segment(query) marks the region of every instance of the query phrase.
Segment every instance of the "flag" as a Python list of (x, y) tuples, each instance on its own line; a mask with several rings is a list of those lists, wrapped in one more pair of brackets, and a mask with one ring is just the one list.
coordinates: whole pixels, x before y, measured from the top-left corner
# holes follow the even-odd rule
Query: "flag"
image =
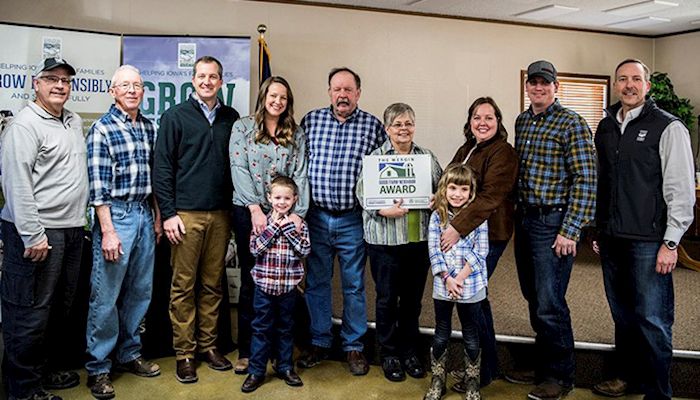
[(263, 35), (261, 34), (258, 40), (259, 44), (259, 84), (262, 84), (266, 79), (272, 75), (270, 65), (270, 53)]

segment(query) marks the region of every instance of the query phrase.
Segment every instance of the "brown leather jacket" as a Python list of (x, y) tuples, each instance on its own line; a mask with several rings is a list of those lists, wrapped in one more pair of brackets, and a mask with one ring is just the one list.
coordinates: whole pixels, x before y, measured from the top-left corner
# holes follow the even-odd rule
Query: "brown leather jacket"
[(469, 140), (459, 148), (450, 164), (455, 163), (462, 163), (472, 148), (476, 146), (467, 163), (474, 171), (477, 177), (477, 192), (474, 201), (453, 218), (451, 225), (462, 235), (466, 235), (488, 219), (489, 241), (508, 241), (513, 233), (513, 217), (515, 205), (518, 170), (518, 156), (513, 147), (503, 138), (498, 134), (487, 141), (477, 144), (474, 139)]

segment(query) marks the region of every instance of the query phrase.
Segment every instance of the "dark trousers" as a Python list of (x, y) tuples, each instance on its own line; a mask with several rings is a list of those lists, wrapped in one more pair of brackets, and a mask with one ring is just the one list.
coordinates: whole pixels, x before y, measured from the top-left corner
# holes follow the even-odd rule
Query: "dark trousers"
[(277, 359), (276, 370), (281, 373), (292, 370), (294, 310), (298, 291), (294, 289), (287, 293), (277, 296), (266, 293), (256, 286), (254, 292), (254, 302), (255, 316), (252, 323), (253, 334), (251, 344), (251, 354), (249, 364), (249, 373), (258, 376), (264, 376), (268, 359)]
[(622, 379), (636, 383), (641, 383), (647, 399), (671, 399), (670, 371), (672, 360), (672, 327), (674, 320), (674, 298), (672, 274), (661, 275), (655, 272), (656, 259), (661, 242), (649, 242), (611, 237), (604, 234), (599, 240), (605, 288), (608, 301), (615, 325), (615, 349), (616, 369)]
[[(488, 384), (499, 376), (498, 356), (497, 356), (495, 332), (492, 313), (490, 304), (488, 297), (480, 302), (482, 311), (482, 318), (480, 322), (479, 337), (482, 351), (481, 366), (481, 381), (483, 386)], [(490, 279), (495, 269), (500, 258), (508, 244), (507, 240), (503, 241), (489, 241), (489, 251), (486, 260), (488, 278)]]
[(521, 290), (528, 303), (531, 325), (536, 334), (536, 343), (535, 372), (538, 381), (553, 381), (565, 386), (573, 386), (575, 367), (573, 334), (569, 309), (565, 297), (574, 260), (573, 255), (557, 257), (552, 247), (561, 226), (566, 210), (558, 209), (545, 210), (541, 209), (521, 209), (516, 213), (515, 226), (515, 257)]
[(374, 245), (367, 245), (371, 266), (371, 271), (376, 287), (376, 332), (382, 358), (391, 356), (405, 358), (416, 355), (416, 346), (419, 340), (419, 318), (421, 311), (421, 303), (430, 263), (427, 242), (420, 242), (394, 246)]
[(472, 360), (476, 359), (480, 349), (479, 336), (479, 323), (482, 317), (481, 302), (471, 303), (458, 303), (450, 301), (440, 300), (434, 299), (435, 319), (435, 334), (433, 338), (432, 351), (436, 360), (443, 354), (447, 347), (452, 330), (451, 326), (452, 322), (452, 309), (456, 306), (458, 315), (460, 322), (465, 352)]
[(252, 278), (251, 273), (255, 260), (249, 248), (252, 229), (251, 214), (247, 207), (239, 206), (233, 206), (233, 228), (237, 250), (238, 263), (241, 270), (241, 283), (240, 287), (237, 318), (238, 326), (238, 338), (237, 343), (239, 350), (239, 358), (249, 358), (251, 353), (251, 340), (252, 334), (251, 325), (254, 317), (253, 304), (255, 285)]
[(73, 300), (79, 276), (84, 232), (82, 227), (62, 229), (47, 229), (46, 234), (51, 248), (45, 261), (33, 262), (23, 257), (25, 248), (14, 224), (3, 221), (2, 228), (4, 243), (4, 256), (2, 276), (0, 280), (0, 296), (2, 300), (2, 329), (4, 344), (4, 353), (2, 367), (3, 374), (8, 386), (9, 395), (16, 397), (27, 397), (41, 389), (41, 378), (46, 373), (47, 356), (51, 346), (63, 346), (50, 340), (56, 337), (67, 319)]

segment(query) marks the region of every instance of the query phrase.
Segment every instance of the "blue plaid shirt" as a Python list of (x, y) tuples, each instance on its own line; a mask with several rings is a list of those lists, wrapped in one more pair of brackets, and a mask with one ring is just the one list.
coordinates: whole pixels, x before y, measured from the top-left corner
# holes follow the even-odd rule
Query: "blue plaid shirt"
[(355, 187), (362, 165), (363, 156), (367, 155), (382, 144), (387, 139), (382, 123), (374, 116), (358, 108), (342, 123), (335, 118), (331, 107), (314, 110), (305, 115), (301, 122), (301, 126), (306, 134), (309, 154), (308, 160), (309, 166), (308, 174), (313, 202), (321, 208), (336, 211), (350, 210), (356, 206)]
[(519, 156), (519, 170), (518, 191), (520, 204), (527, 206), (542, 206), (564, 205), (568, 208), (558, 234), (576, 241), (579, 241), (581, 229), (592, 221), (595, 213), (597, 182), (597, 171), (595, 151), (592, 134), (585, 120), (575, 112), (561, 106), (558, 99), (543, 112), (534, 116), (531, 107), (517, 117), (515, 125), (515, 148)]
[(136, 121), (131, 121), (130, 116), (113, 105), (109, 111), (93, 124), (89, 131), (87, 138), (87, 150), (90, 204), (97, 206), (111, 203), (113, 198), (123, 201), (144, 201), (151, 193), (151, 172), (156, 131), (153, 124), (139, 112)]
[[(429, 226), (428, 239), (429, 253), (432, 271), (434, 277), (433, 292), (434, 299), (463, 303), (481, 301), (485, 296), (488, 278), (486, 264), (486, 258), (489, 252), (488, 229), (488, 220), (484, 222), (467, 235), (462, 237), (448, 252), (442, 252), (440, 244), (440, 238), (445, 229), (441, 226), (439, 214), (435, 211), (431, 215)], [(441, 273), (446, 272), (454, 279), (467, 263), (471, 267), (472, 272), (463, 283), (462, 295), (458, 298), (450, 297)], [(450, 221), (454, 215), (450, 213)]]

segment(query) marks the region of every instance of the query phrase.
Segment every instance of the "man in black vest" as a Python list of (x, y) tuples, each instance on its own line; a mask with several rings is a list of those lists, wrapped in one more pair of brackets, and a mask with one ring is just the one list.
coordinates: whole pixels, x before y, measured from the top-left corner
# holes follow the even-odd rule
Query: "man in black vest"
[(594, 392), (615, 397), (626, 393), (629, 385), (638, 384), (645, 393), (645, 399), (671, 399), (670, 372), (672, 357), (672, 326), (674, 318), (674, 293), (671, 273), (676, 266), (678, 242), (693, 220), (694, 193), (693, 160), (688, 130), (678, 118), (658, 108), (653, 100), (644, 98), (651, 86), (648, 67), (637, 59), (626, 59), (616, 67), (613, 88), (620, 101), (606, 110), (607, 116), (600, 122), (595, 139), (599, 160), (598, 198), (596, 221), (601, 236), (594, 246), (601, 254), (606, 294), (615, 325), (616, 369), (617, 377), (594, 386)]

